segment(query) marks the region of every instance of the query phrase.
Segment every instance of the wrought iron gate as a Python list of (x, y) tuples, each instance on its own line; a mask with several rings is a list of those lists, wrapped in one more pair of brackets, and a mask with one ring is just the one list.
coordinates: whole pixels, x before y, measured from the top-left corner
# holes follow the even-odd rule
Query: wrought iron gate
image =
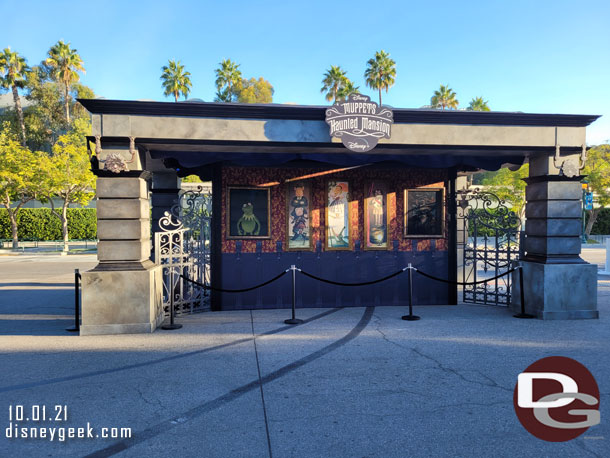
[(184, 275), (201, 283), (209, 283), (210, 278), (211, 219), (212, 195), (204, 192), (201, 186), (194, 190), (187, 191), (180, 195), (178, 202), (171, 207), (159, 221), (160, 232), (155, 233), (155, 261), (162, 266), (163, 284), (163, 304), (166, 315), (169, 314), (171, 299), (170, 292), (173, 291), (173, 301), (176, 314), (191, 313), (210, 310), (208, 293), (190, 282), (185, 281), (180, 275)]
[[(497, 276), (512, 268), (512, 262), (520, 259), (520, 238), (521, 220), (506, 204), (506, 202), (493, 193), (476, 189), (458, 191), (458, 216), (460, 220), (458, 230), (462, 235), (458, 240), (458, 249), (462, 249), (462, 278), (464, 282), (474, 282)], [(511, 275), (506, 275), (501, 278), (474, 285), (463, 285), (463, 302), (506, 306), (510, 305)]]

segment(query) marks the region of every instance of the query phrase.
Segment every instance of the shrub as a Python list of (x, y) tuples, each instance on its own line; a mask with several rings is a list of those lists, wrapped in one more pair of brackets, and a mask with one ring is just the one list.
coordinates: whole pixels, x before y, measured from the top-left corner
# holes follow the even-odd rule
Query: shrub
[(494, 208), (486, 210), (478, 208), (480, 209), (471, 209), (469, 213), (468, 224), (468, 233), (470, 237), (474, 237), (474, 220), (477, 219), (477, 236), (482, 237), (486, 236), (491, 237), (500, 236), (504, 236), (507, 231), (511, 229), (515, 232), (519, 230), (519, 227), (505, 227), (502, 219), (498, 220), (492, 217), (499, 212)]
[[(49, 208), (26, 208), (20, 210), (17, 216), (19, 240), (62, 240), (61, 221), (53, 214)], [(97, 228), (96, 209), (86, 208), (69, 208), (67, 212), (69, 237), (71, 240), (82, 239), (95, 239), (97, 236)], [(12, 239), (10, 223), (6, 209), (0, 209), (0, 239)]]

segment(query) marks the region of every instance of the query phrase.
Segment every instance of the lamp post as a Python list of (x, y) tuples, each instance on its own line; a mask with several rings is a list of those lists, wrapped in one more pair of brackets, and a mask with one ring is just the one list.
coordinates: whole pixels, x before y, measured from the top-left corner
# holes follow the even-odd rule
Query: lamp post
[(588, 189), (588, 181), (586, 180), (581, 181), (582, 187), (582, 228), (581, 239), (582, 243), (586, 243), (587, 241), (585, 229), (586, 225), (585, 220), (585, 211), (587, 208), (586, 198)]

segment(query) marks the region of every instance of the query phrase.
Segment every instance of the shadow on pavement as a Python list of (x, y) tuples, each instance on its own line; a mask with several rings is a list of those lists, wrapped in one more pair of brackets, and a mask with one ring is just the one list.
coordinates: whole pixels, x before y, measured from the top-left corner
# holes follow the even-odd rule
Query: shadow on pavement
[[(77, 334), (65, 330), (74, 325), (74, 292), (73, 285), (62, 283), (5, 283), (0, 285), (0, 335), (64, 336)], [(15, 288), (4, 288), (11, 285)]]
[(74, 287), (74, 283), (58, 283), (50, 282), (52, 283), (34, 282), (28, 282), (24, 283), (20, 282), (16, 282), (12, 283), (4, 283), (0, 284), (1, 287), (24, 287), (28, 286), (35, 287)]
[(54, 318), (37, 319), (35, 314), (33, 318), (24, 320), (12, 318), (6, 319), (6, 315), (0, 315), (0, 334), (5, 336), (14, 335), (49, 336), (65, 336), (74, 335), (78, 336), (78, 333), (65, 330), (74, 325), (74, 319), (61, 316)]

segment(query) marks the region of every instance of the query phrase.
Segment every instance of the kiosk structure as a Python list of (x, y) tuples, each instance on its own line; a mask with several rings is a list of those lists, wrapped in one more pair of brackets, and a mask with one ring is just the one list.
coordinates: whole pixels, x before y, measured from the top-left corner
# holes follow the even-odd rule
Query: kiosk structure
[[(293, 264), (328, 280), (354, 283), (379, 278), (411, 263), (415, 267), (440, 278), (458, 281), (458, 245), (457, 192), (464, 186), (464, 173), (482, 169), (495, 170), (503, 166), (531, 164), (526, 193), (525, 253), (522, 259), (526, 311), (544, 319), (597, 318), (597, 267), (580, 259), (581, 193), (579, 173), (586, 159), (586, 127), (598, 116), (403, 109), (384, 107), (356, 108), (335, 103), (334, 107), (190, 102), (175, 103), (80, 99), (92, 115), (93, 134), (89, 139), (97, 181), (98, 235), (98, 266), (83, 275), (81, 334), (153, 332), (163, 319), (163, 282), (161, 266), (151, 260), (151, 235), (158, 230), (159, 222), (178, 197), (180, 177), (195, 174), (212, 183), (211, 268), (209, 281), (217, 288), (240, 289), (266, 280)], [(298, 307), (407, 305), (403, 279), (398, 277), (381, 284), (354, 288), (341, 288), (299, 277)], [(287, 277), (264, 288), (242, 294), (211, 292), (211, 310), (290, 307), (292, 294)], [(416, 304), (458, 304), (458, 288), (417, 277)], [(371, 103), (365, 95), (360, 102), (349, 97), (351, 103)]]

